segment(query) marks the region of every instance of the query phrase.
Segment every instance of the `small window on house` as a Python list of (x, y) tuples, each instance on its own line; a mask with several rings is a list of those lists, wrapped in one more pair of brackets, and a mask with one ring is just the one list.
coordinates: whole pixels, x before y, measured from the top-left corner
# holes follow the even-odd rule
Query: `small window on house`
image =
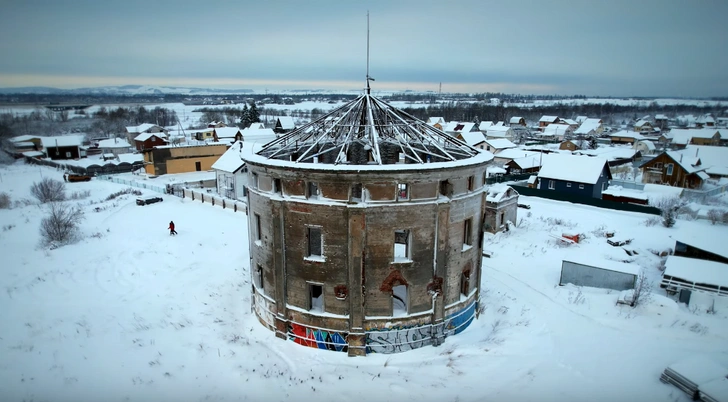
[(281, 180), (279, 179), (274, 179), (273, 182), (273, 191), (276, 193), (280, 194), (282, 193)]
[(464, 221), (463, 234), (463, 245), (466, 246), (471, 246), (472, 244), (472, 218)]
[(351, 192), (351, 196), (353, 201), (361, 201), (362, 199), (362, 185), (361, 183), (357, 183), (352, 186)]
[(195, 161), (195, 167), (196, 171), (201, 171), (201, 162), (197, 161), (196, 163)]
[(553, 180), (549, 180), (549, 184), (548, 188), (552, 190), (555, 189), (555, 181)]
[(662, 162), (659, 162), (655, 163), (654, 167), (657, 169), (662, 169), (663, 165), (663, 163)]
[(392, 303), (393, 311), (391, 315), (396, 316), (406, 315), (408, 312), (408, 293), (406, 285), (398, 285), (392, 287)]
[(473, 191), (474, 189), (474, 182), (475, 178), (474, 176), (470, 176), (467, 180), (467, 187), (468, 191)]
[(313, 163), (319, 163), (319, 157), (317, 156), (313, 156)]
[(256, 189), (258, 188), (259, 181), (258, 174), (254, 172), (252, 174), (252, 183), (251, 183), (253, 188)]
[(255, 231), (254, 235), (256, 240), (261, 242), (262, 238), (261, 218), (259, 214), (255, 214)]
[(401, 152), (398, 155), (398, 162), (396, 163), (404, 164), (405, 162), (405, 154)]
[(670, 176), (673, 175), (674, 165), (671, 163), (667, 164), (666, 165), (666, 175)]
[(307, 231), (308, 249), (307, 247), (308, 257), (321, 257), (323, 248), (323, 240), (321, 231), (321, 227), (309, 227)]
[(399, 183), (398, 186), (398, 192), (397, 194), (398, 200), (408, 200), (409, 198), (408, 184), (404, 183)]
[(571, 182), (567, 182), (566, 185), (567, 189), (568, 188), (572, 187), (572, 183)]
[(395, 230), (394, 237), (394, 261), (410, 261), (410, 230)]
[(584, 184), (579, 184), (579, 189), (584, 189)]
[(257, 265), (256, 274), (256, 285), (258, 286), (259, 290), (263, 291), (264, 289), (263, 274), (263, 269), (261, 265)]
[(309, 309), (310, 311), (314, 311), (323, 312), (324, 308), (323, 285), (319, 284), (309, 283), (309, 293), (310, 297)]
[(319, 188), (317, 183), (315, 182), (308, 182), (308, 197), (311, 198), (317, 198), (320, 194)]

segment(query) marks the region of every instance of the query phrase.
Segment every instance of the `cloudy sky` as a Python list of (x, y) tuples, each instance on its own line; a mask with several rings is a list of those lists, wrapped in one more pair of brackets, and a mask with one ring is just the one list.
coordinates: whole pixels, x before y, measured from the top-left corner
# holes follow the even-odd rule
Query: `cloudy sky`
[(572, 94), (626, 96), (728, 96), (728, 0), (571, 0), (567, 1), (411, 0), (255, 0), (208, 1), (167, 0), (0, 0), (0, 87), (47, 86), (62, 88), (129, 84), (262, 89), (357, 89), (363, 87), (366, 70), (366, 12), (370, 12), (370, 75), (375, 78), (374, 90), (438, 90), (441, 82), (443, 92), (473, 92), (494, 91), (529, 94)]

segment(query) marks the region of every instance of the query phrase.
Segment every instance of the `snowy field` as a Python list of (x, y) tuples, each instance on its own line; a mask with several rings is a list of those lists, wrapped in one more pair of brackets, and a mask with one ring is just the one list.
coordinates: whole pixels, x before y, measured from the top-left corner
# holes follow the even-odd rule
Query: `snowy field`
[[(0, 266), (0, 312), (0, 401), (300, 401), (311, 400), (345, 402), (365, 399), (376, 401), (636, 401), (689, 401), (681, 391), (658, 380), (664, 367), (691, 355), (705, 355), (728, 366), (728, 308), (713, 314), (690, 310), (667, 297), (657, 286), (661, 258), (653, 253), (674, 247), (673, 234), (703, 233), (723, 242), (728, 228), (703, 221), (678, 221), (674, 228), (644, 225), (650, 216), (525, 197), (520, 202), (532, 205), (530, 210), (519, 209), (518, 226), (507, 233), (487, 237), (485, 247), (496, 254), (485, 259), (481, 286), (485, 312), (462, 333), (446, 339), (445, 344), (392, 355), (375, 354), (351, 359), (346, 354), (309, 348), (276, 338), (251, 315), (246, 215), (167, 195), (163, 202), (141, 207), (129, 195), (109, 201), (103, 199), (126, 187), (94, 178), (91, 182), (67, 184), (67, 192), (90, 190), (91, 196), (80, 202), (87, 213), (81, 227), (86, 237), (78, 243), (53, 250), (39, 248), (38, 226), (45, 212), (37, 204), (0, 211), (0, 248), (4, 260)], [(619, 292), (557, 285), (563, 258), (629, 261), (644, 268), (655, 282), (647, 304), (635, 308), (616, 305)], [(44, 176), (62, 180), (62, 172), (46, 167), (18, 164), (0, 168), (0, 191), (8, 192), (14, 200), (30, 197), (29, 185)], [(605, 243), (605, 229), (635, 240), (627, 247), (635, 256)], [(550, 236), (569, 231), (587, 235), (579, 245), (561, 245)], [(179, 235), (171, 238), (166, 229), (170, 219), (175, 221)]]

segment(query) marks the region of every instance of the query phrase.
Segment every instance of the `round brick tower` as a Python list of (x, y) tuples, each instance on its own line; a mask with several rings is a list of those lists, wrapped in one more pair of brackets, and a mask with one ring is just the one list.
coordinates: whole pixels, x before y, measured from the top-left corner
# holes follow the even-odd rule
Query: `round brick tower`
[(261, 323), (281, 337), (309, 347), (347, 352), (351, 356), (373, 353), (394, 353), (428, 345), (439, 345), (444, 339), (465, 329), (476, 316), (481, 269), (483, 221), (485, 204), (485, 170), (494, 155), (478, 150), (367, 93), (332, 112), (257, 149), (242, 151), (248, 170), (249, 247), (254, 310)]

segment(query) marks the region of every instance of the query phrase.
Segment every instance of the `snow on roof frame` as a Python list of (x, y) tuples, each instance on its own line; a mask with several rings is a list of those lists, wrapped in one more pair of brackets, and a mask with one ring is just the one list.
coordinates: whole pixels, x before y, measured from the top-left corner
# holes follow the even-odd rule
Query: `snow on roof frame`
[(456, 161), (473, 157), (479, 154), (479, 150), (470, 146), (464, 142), (445, 133), (369, 94), (363, 94), (356, 99), (328, 113), (320, 118), (266, 144), (257, 154), (267, 158), (299, 163), (309, 161), (316, 157), (321, 161), (335, 154), (333, 165), (350, 164), (346, 156), (352, 144), (357, 144), (371, 153), (371, 161), (365, 164), (383, 165), (397, 163), (385, 160), (382, 156), (380, 146), (387, 143), (399, 148), (399, 152), (405, 159), (407, 163), (426, 164), (430, 158), (432, 163)]

